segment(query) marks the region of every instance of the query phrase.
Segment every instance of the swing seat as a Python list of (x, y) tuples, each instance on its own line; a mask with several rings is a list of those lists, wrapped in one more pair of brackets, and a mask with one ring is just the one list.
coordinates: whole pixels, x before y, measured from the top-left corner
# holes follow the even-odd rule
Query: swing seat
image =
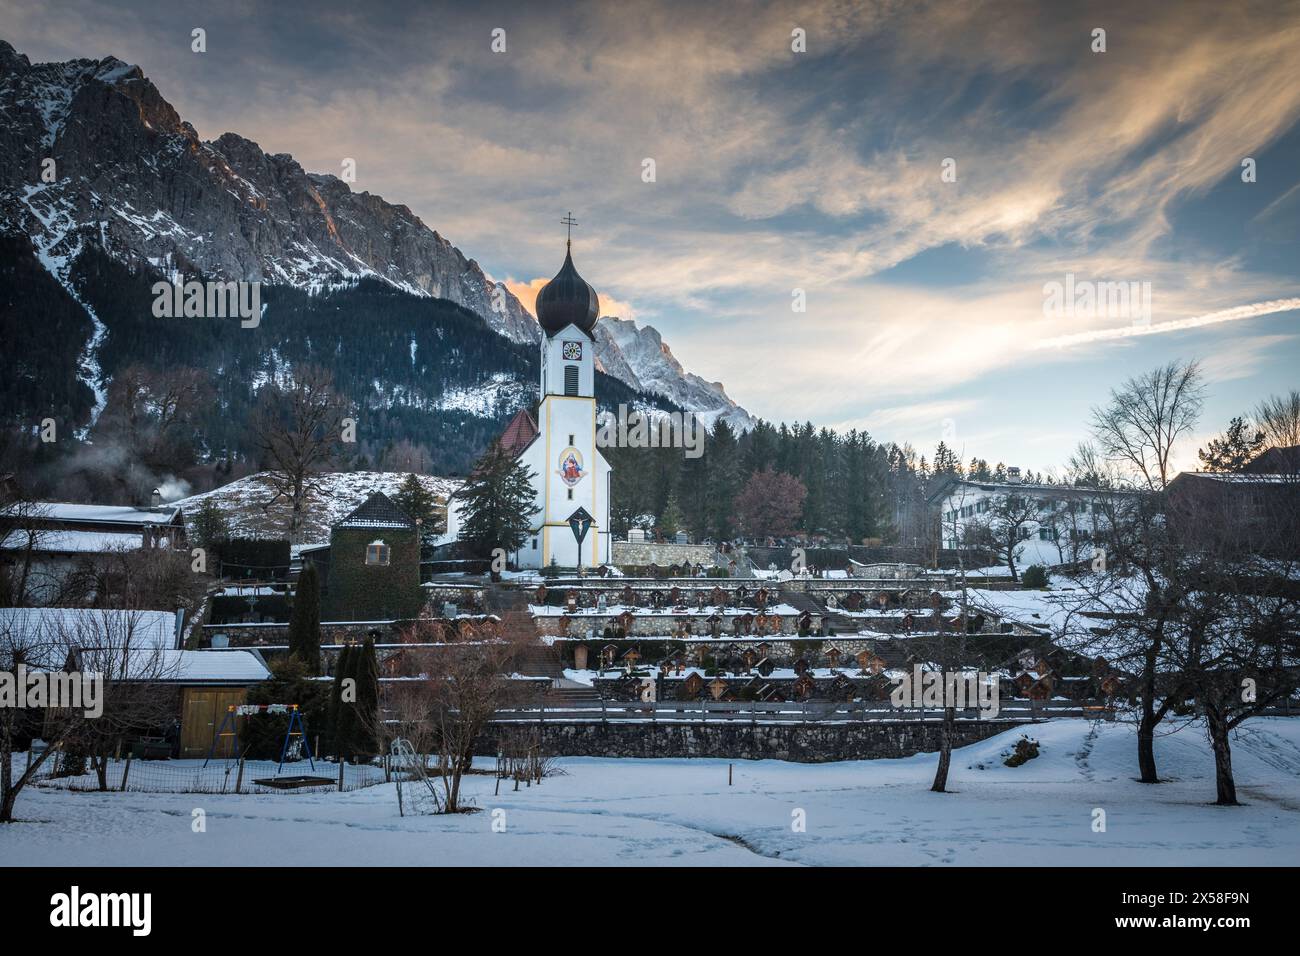
[(310, 787), (337, 786), (337, 781), (326, 777), (306, 775), (295, 775), (270, 778), (254, 779), (255, 784), (275, 789), (288, 790)]

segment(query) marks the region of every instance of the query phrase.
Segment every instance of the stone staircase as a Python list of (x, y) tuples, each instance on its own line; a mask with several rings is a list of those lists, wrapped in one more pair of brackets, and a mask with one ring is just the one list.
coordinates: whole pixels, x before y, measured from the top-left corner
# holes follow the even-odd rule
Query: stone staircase
[(549, 645), (542, 642), (540, 634), (529, 610), (529, 602), (526, 592), (499, 584), (490, 586), (484, 596), (485, 610), (501, 619), (503, 632), (507, 638), (519, 642), (520, 650), (512, 663), (514, 672), (522, 675), (555, 678), (563, 678), (563, 670), (558, 653)]
[(552, 680), (552, 685), (545, 697), (546, 708), (565, 709), (577, 709), (600, 708), (602, 699), (593, 687), (570, 680), (561, 678)]
[(837, 612), (828, 610), (823, 604), (806, 593), (788, 588), (780, 588), (779, 593), (780, 601), (793, 607), (801, 613), (805, 611), (821, 616), (828, 628), (833, 628), (837, 634), (856, 633), (860, 628), (860, 624), (853, 619)]
[(514, 659), (512, 666), (516, 673), (529, 676), (548, 677), (552, 679), (563, 678), (563, 670), (558, 653), (551, 647), (540, 643), (536, 645), (525, 645)]

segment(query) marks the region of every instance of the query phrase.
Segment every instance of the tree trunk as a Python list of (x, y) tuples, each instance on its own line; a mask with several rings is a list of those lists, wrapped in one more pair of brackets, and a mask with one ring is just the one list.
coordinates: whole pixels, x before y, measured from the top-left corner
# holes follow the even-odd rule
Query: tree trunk
[(1157, 647), (1148, 650), (1144, 668), (1142, 692), (1142, 714), (1138, 728), (1138, 755), (1140, 774), (1140, 782), (1153, 784), (1160, 782), (1157, 771), (1154, 753), (1154, 730), (1159, 721), (1155, 706), (1155, 663), (1158, 652)]
[(945, 709), (944, 718), (941, 725), (939, 759), (933, 784), (931, 788), (932, 792), (946, 792), (946, 785), (951, 759), (952, 741), (955, 734), (955, 708), (950, 707)]
[(1215, 760), (1216, 789), (1217, 793), (1216, 805), (1227, 806), (1238, 806), (1234, 778), (1231, 763), (1229, 732), (1225, 720), (1207, 713), (1207, 727)]
[(12, 752), (10, 742), (6, 740), (0, 750), (0, 793), (0, 823), (7, 823), (12, 821), (12, 812), (16, 797), (16, 792), (12, 787)]
[(453, 767), (450, 771), (451, 779), (448, 796), (447, 811), (450, 813), (458, 812), (459, 806), (458, 801), (461, 778), (461, 770), (457, 767)]
[(1138, 740), (1138, 755), (1140, 774), (1140, 782), (1147, 783), (1160, 783), (1157, 771), (1154, 754), (1154, 732), (1156, 721), (1153, 712), (1149, 706), (1144, 704), (1142, 717), (1139, 723), (1137, 736)]

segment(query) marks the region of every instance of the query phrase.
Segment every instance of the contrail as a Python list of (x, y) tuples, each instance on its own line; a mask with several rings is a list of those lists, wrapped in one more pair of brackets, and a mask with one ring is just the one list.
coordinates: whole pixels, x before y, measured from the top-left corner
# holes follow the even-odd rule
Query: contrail
[(1281, 312), (1300, 309), (1300, 298), (1286, 298), (1230, 308), (1198, 316), (1161, 322), (1148, 325), (1133, 325), (1089, 331), (1041, 340), (1033, 345), (1030, 349), (1059, 348), (1098, 341), (1162, 333), (1251, 318)]

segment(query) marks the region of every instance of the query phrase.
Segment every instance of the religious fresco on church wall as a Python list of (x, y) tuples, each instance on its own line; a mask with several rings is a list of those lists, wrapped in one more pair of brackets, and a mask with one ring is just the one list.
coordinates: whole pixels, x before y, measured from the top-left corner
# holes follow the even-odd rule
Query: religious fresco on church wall
[(583, 464), (583, 459), (580, 451), (571, 446), (566, 448), (560, 453), (557, 472), (564, 484), (570, 487), (576, 486), (586, 474)]

